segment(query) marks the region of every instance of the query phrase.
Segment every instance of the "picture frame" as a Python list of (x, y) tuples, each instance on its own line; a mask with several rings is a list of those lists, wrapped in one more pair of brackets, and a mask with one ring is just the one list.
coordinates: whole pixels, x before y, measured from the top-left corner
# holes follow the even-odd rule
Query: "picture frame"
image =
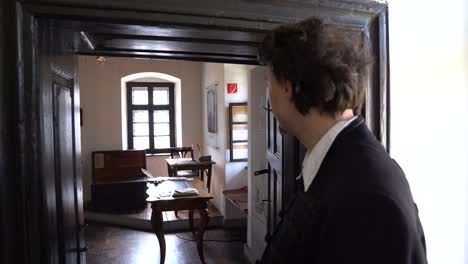
[(207, 124), (208, 132), (211, 133), (216, 134), (217, 132), (217, 105), (216, 86), (214, 85), (208, 87), (207, 92)]
[(218, 133), (219, 135), (218, 122), (218, 98), (217, 100), (218, 92), (218, 83), (215, 83), (205, 87), (205, 119), (206, 125), (204, 129), (206, 131), (205, 136), (205, 140), (208, 146), (210, 146), (216, 149), (219, 149), (219, 138)]

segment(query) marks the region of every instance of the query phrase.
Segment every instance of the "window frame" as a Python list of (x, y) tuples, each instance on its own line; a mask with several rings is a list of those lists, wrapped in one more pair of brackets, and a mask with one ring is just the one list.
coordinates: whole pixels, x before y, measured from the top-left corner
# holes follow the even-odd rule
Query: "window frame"
[[(154, 118), (153, 111), (158, 110), (169, 110), (170, 144), (171, 148), (176, 146), (175, 137), (176, 133), (175, 128), (175, 114), (174, 83), (168, 82), (126, 82), (127, 94), (127, 139), (128, 149), (134, 149), (133, 142), (133, 117), (132, 110), (143, 110), (148, 111), (149, 115), (148, 117), (149, 131), (149, 148), (145, 150), (147, 153), (152, 154), (160, 153), (159, 148), (155, 148), (154, 143)], [(148, 105), (134, 105), (132, 102), (132, 87), (144, 87), (148, 88)], [(153, 89), (158, 87), (163, 88), (169, 88), (169, 105), (153, 105)], [(168, 148), (160, 148), (164, 150)]]
[(246, 102), (241, 102), (239, 103), (229, 103), (229, 132), (230, 158), (230, 162), (244, 162), (248, 161), (248, 157), (246, 158), (234, 158), (234, 144), (237, 143), (244, 143), (249, 144), (249, 139), (245, 140), (233, 140), (233, 135), (234, 125), (248, 125), (249, 121), (248, 119), (246, 122), (234, 122), (233, 119), (233, 107), (241, 106), (245, 106), (248, 107), (248, 103)]

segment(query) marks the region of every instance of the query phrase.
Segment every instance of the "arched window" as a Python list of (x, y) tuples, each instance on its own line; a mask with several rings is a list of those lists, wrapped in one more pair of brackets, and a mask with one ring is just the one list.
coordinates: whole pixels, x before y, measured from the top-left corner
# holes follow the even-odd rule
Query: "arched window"
[(173, 147), (175, 146), (175, 122), (174, 91), (174, 83), (166, 82), (127, 82), (127, 117), (128, 149), (146, 149), (150, 154), (152, 150)]
[(123, 149), (146, 149), (148, 153), (161, 153), (160, 149), (179, 146), (182, 142), (181, 105), (181, 80), (177, 77), (162, 73), (154, 72), (142, 72), (126, 76), (121, 79), (122, 97), (122, 141)]

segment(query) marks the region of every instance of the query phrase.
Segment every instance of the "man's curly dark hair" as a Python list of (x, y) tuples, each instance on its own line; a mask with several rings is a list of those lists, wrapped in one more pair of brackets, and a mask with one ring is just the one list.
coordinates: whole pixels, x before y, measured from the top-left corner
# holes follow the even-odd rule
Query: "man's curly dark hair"
[(259, 49), (258, 58), (260, 63), (269, 66), (277, 80), (289, 80), (293, 87), (293, 100), (298, 111), (303, 115), (307, 114), (312, 106), (322, 112), (334, 114), (350, 108), (359, 114), (362, 106), (365, 92), (363, 81), (366, 76), (366, 69), (370, 61), (364, 49), (359, 47), (333, 26), (326, 25), (319, 18), (310, 18), (300, 22), (282, 25), (274, 29), (266, 35)]

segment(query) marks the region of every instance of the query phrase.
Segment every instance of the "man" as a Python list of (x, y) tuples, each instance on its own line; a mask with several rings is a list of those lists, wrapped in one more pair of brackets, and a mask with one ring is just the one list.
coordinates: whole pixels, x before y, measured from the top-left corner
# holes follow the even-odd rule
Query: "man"
[(304, 159), (302, 174), (298, 179), (305, 191), (299, 191), (293, 201), (284, 207), (284, 217), (269, 241), (260, 263), (275, 263), (410, 264), (427, 263), (424, 234), (419, 220), (417, 208), (413, 200), (405, 175), (367, 128), (363, 118), (355, 115), (360, 112), (364, 96), (363, 82), (369, 60), (364, 56), (365, 51), (344, 38), (342, 33), (330, 26), (325, 26), (320, 19), (312, 18), (301, 22), (280, 26), (266, 36), (259, 51), (259, 60), (269, 67), (268, 77), (271, 108), (281, 127), (285, 132), (295, 136), (307, 147), (308, 151)]

